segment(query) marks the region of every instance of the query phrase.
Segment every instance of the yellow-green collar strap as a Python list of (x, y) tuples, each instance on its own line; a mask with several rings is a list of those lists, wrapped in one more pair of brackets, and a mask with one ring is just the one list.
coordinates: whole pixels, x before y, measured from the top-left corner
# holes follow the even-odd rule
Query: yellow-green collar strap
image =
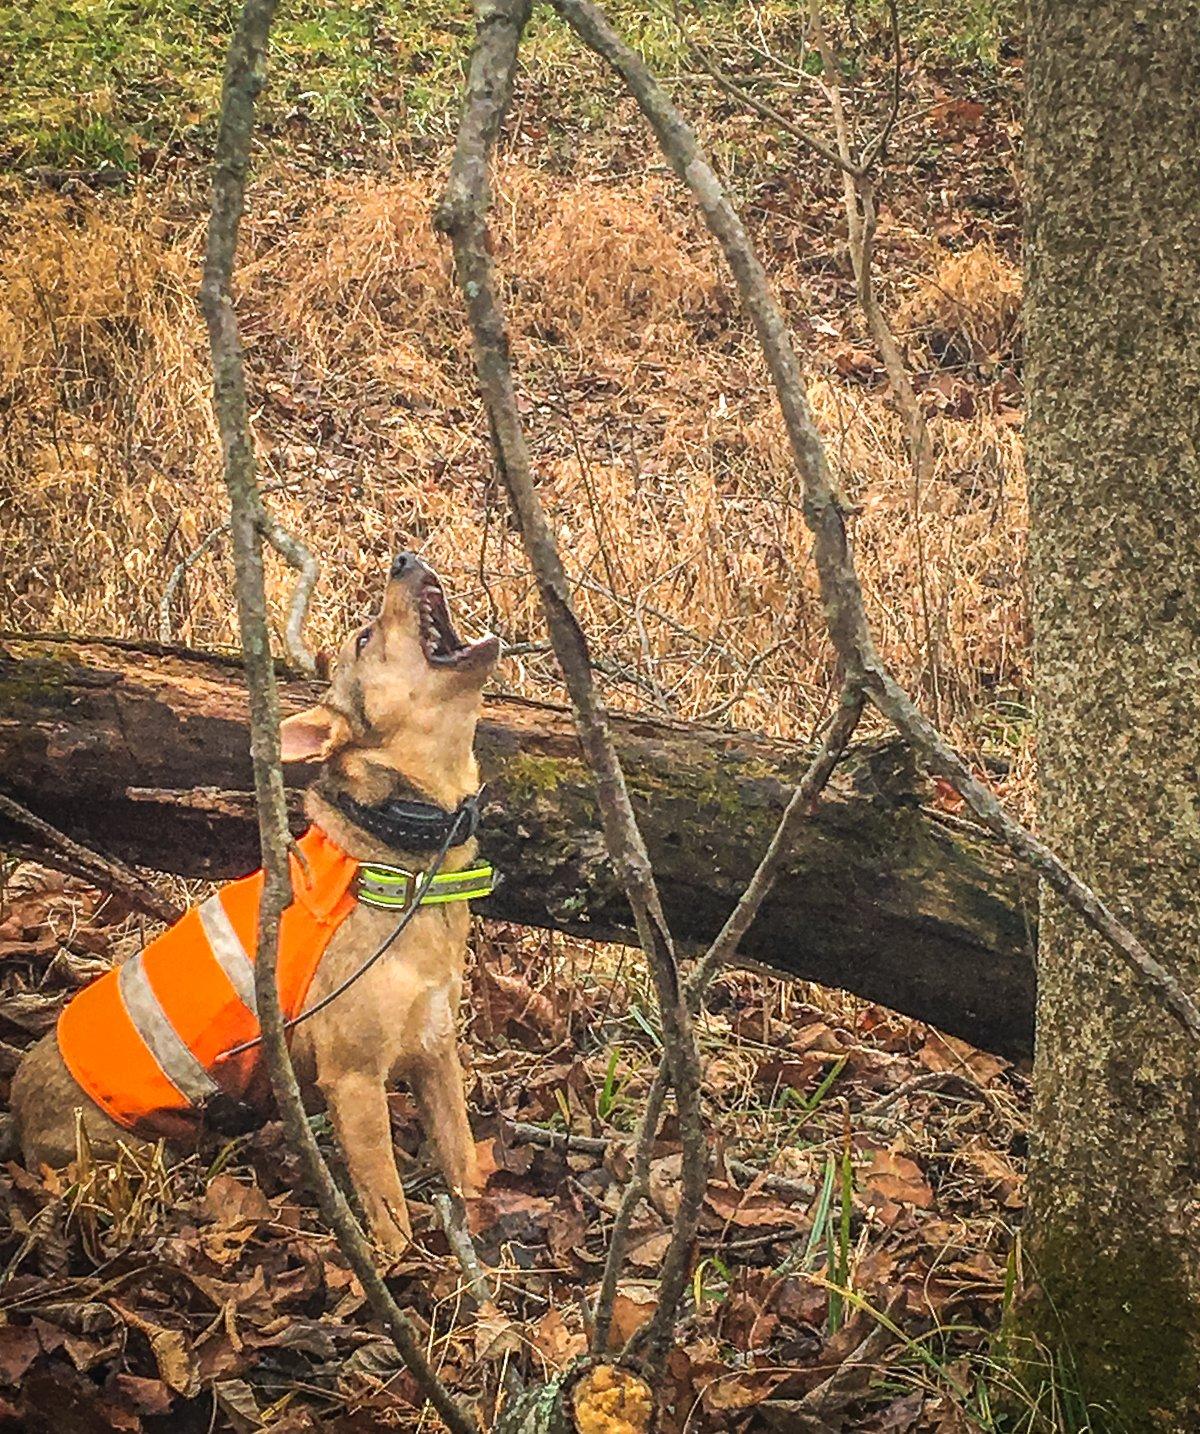
[[(425, 873), (377, 863), (360, 863), (357, 877), (356, 894), (359, 901), (369, 906), (403, 912), (412, 906), (417, 893), (425, 883)], [(436, 874), (419, 902), (423, 906), (470, 900), (491, 895), (495, 885), (495, 873), (492, 865), (480, 864), (464, 870)]]

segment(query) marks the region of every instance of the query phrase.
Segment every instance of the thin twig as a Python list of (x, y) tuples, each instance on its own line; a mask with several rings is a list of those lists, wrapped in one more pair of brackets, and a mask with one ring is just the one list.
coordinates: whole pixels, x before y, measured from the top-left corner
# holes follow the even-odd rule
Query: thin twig
[[(445, 1193), (436, 1193), (433, 1198), (433, 1205), (438, 1215), (451, 1250), (464, 1274), (468, 1290), (478, 1308), (494, 1305), (496, 1293), (480, 1260), (467, 1225), (466, 1210), (462, 1202)], [(510, 1400), (522, 1394), (524, 1384), (515, 1366), (506, 1359), (501, 1370), (501, 1383)]]
[[(864, 700), (856, 685), (846, 684), (835, 717), (819, 749), (796, 788), (757, 867), (734, 908), (693, 973), (686, 992), (690, 1012), (695, 1015), (716, 972), (734, 958), (739, 945), (775, 883), (802, 824), (809, 819), (861, 717)], [(596, 1352), (604, 1353), (633, 1216), (647, 1189), (652, 1148), (665, 1100), (667, 1081), (664, 1067), (660, 1067), (651, 1086), (636, 1139), (631, 1175), (616, 1216), (595, 1308)]]
[(669, 1083), (665, 1065), (660, 1065), (650, 1089), (635, 1139), (631, 1172), (613, 1223), (600, 1286), (595, 1300), (591, 1346), (594, 1353), (602, 1355), (608, 1351), (614, 1307), (633, 1218), (638, 1206), (648, 1190), (652, 1150), (662, 1115)]
[(852, 159), (827, 145), (805, 128), (728, 76), (716, 60), (684, 30), (683, 35), (690, 53), (722, 91), (791, 136), (821, 158), (841, 170), (852, 180), (860, 177), (863, 171)]
[(495, 1292), (480, 1261), (466, 1223), (465, 1208), (443, 1191), (433, 1195), (433, 1205), (438, 1215), (451, 1250), (466, 1277), (467, 1288), (478, 1306), (494, 1301)]
[[(885, 368), (892, 391), (892, 401), (905, 426), (908, 453), (912, 476), (912, 518), (922, 622), (935, 720), (940, 723), (941, 707), (939, 658), (933, 626), (922, 521), (923, 496), (934, 476), (934, 453), (929, 428), (898, 343), (878, 301), (873, 283), (873, 260), (876, 225), (875, 186), (865, 161), (854, 178), (843, 175), (843, 199), (847, 219), (848, 243), (856, 284), (857, 298)], [(810, 21), (827, 80), (823, 86), (830, 103), (838, 152), (847, 161), (851, 157), (849, 130), (837, 75), (840, 69), (820, 16), (820, 0), (810, 0)]]
[(155, 919), (171, 925), (183, 916), (182, 910), (158, 892), (136, 872), (115, 859), (96, 852), (71, 838), (9, 796), (0, 793), (0, 814), (37, 837), (35, 845), (49, 848), (48, 859), (54, 864), (124, 897), (132, 906)]
[(534, 481), (517, 404), (505, 324), (495, 294), (486, 219), (490, 198), (489, 167), (512, 86), (521, 37), (529, 15), (529, 0), (477, 0), (477, 37), (468, 79), (466, 99), (446, 190), (434, 221), (452, 240), (457, 281), (466, 306), (479, 385), (491, 424), (498, 471), (506, 486), (538, 586), (549, 633), (570, 696), (583, 751), (593, 773), (606, 843), (628, 900), (656, 988), (662, 1024), (665, 1058), (675, 1093), (683, 1152), (679, 1209), (661, 1271), (659, 1304), (647, 1330), (648, 1366), (652, 1371), (661, 1363), (687, 1279), (707, 1178), (707, 1146), (701, 1113), (699, 1058), (691, 1019), (649, 858), (635, 817), (603, 702), (596, 688), (586, 639), (574, 611), (568, 581)]
[(903, 58), (897, 0), (887, 0), (890, 36), (892, 47), (892, 96), (888, 114), (878, 136), (863, 149), (862, 169), (869, 173), (874, 167), (877, 161), (881, 162), (886, 159), (888, 144), (899, 118), (902, 92), (902, 66)]
[(175, 594), (187, 572), (203, 556), (214, 547), (220, 538), (228, 533), (230, 524), (226, 521), (216, 527), (197, 545), (178, 562), (167, 579), (159, 603), (159, 642), (170, 645), (174, 638), (171, 610)]
[(695, 134), (635, 52), (617, 36), (602, 11), (590, 0), (551, 0), (556, 10), (590, 47), (623, 78), (653, 130), (673, 168), (695, 197), (704, 219), (722, 249), (762, 347), (802, 485), (805, 517), (814, 536), (814, 555), (828, 630), (848, 677), (860, 680), (866, 695), (924, 757), (934, 772), (949, 781), (975, 815), (1041, 876), (1097, 931), (1195, 1038), (1200, 1042), (1200, 1006), (1087, 885), (1039, 840), (1004, 812), (994, 795), (973, 777), (965, 762), (890, 676), (875, 646), (846, 532), (845, 505), (838, 493), (808, 405), (798, 356), (788, 324), (772, 293), (764, 269), (716, 173), (703, 154)]
[(732, 961), (739, 945), (774, 885), (803, 825), (811, 816), (817, 803), (858, 724), (865, 702), (856, 682), (850, 681), (843, 689), (837, 710), (821, 745), (797, 786), (757, 867), (730, 915), (699, 964), (688, 986), (688, 998), (693, 1010), (697, 1010), (709, 983), (718, 969)]
[(317, 668), (314, 656), (303, 640), (303, 631), (314, 588), (320, 576), (320, 564), (307, 546), (287, 530), (263, 508), (259, 517), (259, 529), (265, 539), (299, 574), (290, 604), (284, 635), (285, 647), (292, 661), (307, 674), (315, 676)]
[[(626, 1141), (611, 1141), (596, 1137), (587, 1137), (550, 1130), (529, 1123), (506, 1120), (504, 1124), (505, 1133), (517, 1142), (525, 1142), (565, 1154), (573, 1152), (600, 1158), (607, 1156), (615, 1149), (627, 1145)], [(738, 1180), (757, 1183), (757, 1188), (793, 1201), (811, 1201), (816, 1195), (816, 1185), (802, 1178), (777, 1175), (740, 1160), (728, 1159), (724, 1161), (725, 1169)]]
[(448, 1392), (427, 1359), (420, 1334), (397, 1305), (376, 1267), (366, 1238), (326, 1165), (309, 1126), (284, 1035), (276, 974), (280, 918), (292, 895), (288, 856), (290, 837), (280, 761), (280, 711), (267, 623), (261, 528), (262, 508), (249, 425), (242, 351), (230, 291), (249, 157), (255, 107), (276, 0), (245, 0), (231, 45), (224, 81), (201, 300), (209, 330), (214, 372), (214, 401), (222, 442), (225, 480), (229, 494), (239, 619), (249, 694), (252, 754), (265, 880), (258, 921), (255, 989), (267, 1068), (288, 1140), (299, 1154), (306, 1179), (370, 1305), (387, 1330), (417, 1385), (453, 1434), (476, 1434), (475, 1418)]

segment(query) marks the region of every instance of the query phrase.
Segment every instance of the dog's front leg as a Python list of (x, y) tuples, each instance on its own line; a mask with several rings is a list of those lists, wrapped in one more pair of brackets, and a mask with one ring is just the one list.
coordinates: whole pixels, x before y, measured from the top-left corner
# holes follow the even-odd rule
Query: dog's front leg
[(321, 1061), (318, 1054), (318, 1084), (323, 1095), (356, 1192), (375, 1240), (391, 1254), (400, 1254), (412, 1240), (406, 1202), (396, 1164), (385, 1085), (382, 1075), (337, 1067)]
[(452, 1037), (428, 1050), (412, 1067), (410, 1080), (420, 1106), (425, 1130), (433, 1141), (439, 1165), (446, 1183), (452, 1193), (470, 1201), (477, 1195), (481, 1184), (473, 1135), (469, 1124), (464, 1089), (464, 1075)]

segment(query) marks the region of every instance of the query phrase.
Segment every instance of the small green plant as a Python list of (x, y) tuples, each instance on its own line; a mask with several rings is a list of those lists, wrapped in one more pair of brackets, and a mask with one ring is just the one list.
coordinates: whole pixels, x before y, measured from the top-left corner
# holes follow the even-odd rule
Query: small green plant
[(730, 1270), (719, 1255), (713, 1254), (702, 1259), (697, 1265), (692, 1278), (692, 1290), (693, 1300), (697, 1311), (702, 1311), (708, 1303), (718, 1303), (727, 1297), (732, 1277)]
[(620, 1097), (626, 1080), (617, 1078), (617, 1071), (621, 1056), (620, 1047), (614, 1047), (607, 1063), (603, 1085), (597, 1097), (597, 1112), (601, 1120), (608, 1121), (611, 1117)]

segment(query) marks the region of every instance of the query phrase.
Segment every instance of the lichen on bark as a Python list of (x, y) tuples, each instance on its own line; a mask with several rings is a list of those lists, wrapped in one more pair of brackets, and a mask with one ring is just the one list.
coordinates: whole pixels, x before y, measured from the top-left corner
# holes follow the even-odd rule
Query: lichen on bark
[[(1200, 3), (1166, 0), (1151, 6), (1031, 0), (1028, 109), (1027, 362), (1032, 561), (1042, 835), (1093, 886), (1194, 995), (1200, 988), (1200, 807), (1197, 796), (1200, 664), (1200, 167)], [(1029, 1241), (1035, 1276), (1047, 1294), (1034, 1321), (1039, 1333), (1072, 1355), (1083, 1395), (1113, 1410), (1119, 1425), (1135, 1431), (1200, 1429), (1200, 1056), (1191, 1042), (1057, 899), (1045, 898), (1041, 928), (1035, 1115)]]

